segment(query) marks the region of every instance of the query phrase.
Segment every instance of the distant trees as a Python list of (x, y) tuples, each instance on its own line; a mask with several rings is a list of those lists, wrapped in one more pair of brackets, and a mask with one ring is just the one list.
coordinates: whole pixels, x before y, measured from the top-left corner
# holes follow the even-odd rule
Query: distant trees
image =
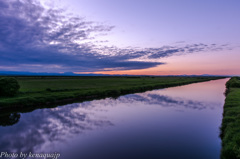
[(0, 78), (0, 97), (3, 96), (12, 96), (16, 95), (20, 87), (19, 83), (18, 82), (15, 78), (10, 77), (6, 77), (4, 78)]

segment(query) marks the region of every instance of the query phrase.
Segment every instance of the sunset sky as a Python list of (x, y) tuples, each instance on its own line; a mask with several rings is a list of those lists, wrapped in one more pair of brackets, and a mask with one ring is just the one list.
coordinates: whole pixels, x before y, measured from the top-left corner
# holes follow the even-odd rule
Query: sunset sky
[(132, 0), (22, 0), (0, 0), (0, 71), (46, 72), (54, 73), (71, 72), (83, 74), (94, 73), (99, 74), (121, 74), (144, 75), (180, 75), (184, 74), (191, 75), (211, 74), (216, 75), (240, 75), (240, 30), (240, 22), (239, 18), (240, 12), (240, 0), (234, 0)]

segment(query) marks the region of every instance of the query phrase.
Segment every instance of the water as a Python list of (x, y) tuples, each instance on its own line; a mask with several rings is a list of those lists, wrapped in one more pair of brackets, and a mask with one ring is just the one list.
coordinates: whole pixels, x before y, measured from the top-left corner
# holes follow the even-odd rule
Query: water
[(156, 90), (122, 96), (116, 99), (108, 98), (104, 99), (72, 104), (49, 109), (41, 109), (28, 113), (13, 113), (5, 117), (0, 119), (0, 152), (30, 153), (60, 153), (60, 159), (148, 159), (219, 159), (221, 145), (221, 141), (219, 137), (219, 128), (221, 124), (222, 115), (224, 100), (225, 82), (229, 79), (221, 79), (207, 82), (192, 84), (184, 86)]

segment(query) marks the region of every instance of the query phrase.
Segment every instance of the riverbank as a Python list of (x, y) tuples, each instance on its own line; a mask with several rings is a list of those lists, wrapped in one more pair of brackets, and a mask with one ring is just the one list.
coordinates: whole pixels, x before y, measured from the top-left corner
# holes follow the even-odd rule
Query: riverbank
[(226, 97), (224, 107), (223, 117), (221, 129), (222, 146), (221, 155), (221, 159), (239, 159), (240, 157), (240, 78), (238, 77), (232, 77), (226, 84)]
[(20, 91), (17, 96), (13, 97), (0, 97), (0, 110), (17, 108), (19, 109), (32, 108), (30, 109), (42, 108), (50, 106), (59, 105), (75, 102), (100, 98), (109, 97), (116, 97), (121, 95), (145, 91), (154, 89), (163, 88), (188, 84), (193, 83), (219, 79), (224, 78), (224, 77), (141, 77), (121, 77), (112, 76), (104, 77), (40, 77), (36, 76), (34, 77), (16, 77), (19, 82), (20, 86)]

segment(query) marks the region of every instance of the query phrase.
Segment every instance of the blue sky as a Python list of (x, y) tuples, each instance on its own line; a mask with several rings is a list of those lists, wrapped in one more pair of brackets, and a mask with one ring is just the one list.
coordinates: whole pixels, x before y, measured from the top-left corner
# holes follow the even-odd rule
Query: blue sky
[(185, 41), (185, 42), (224, 43), (238, 43), (240, 32), (236, 32), (240, 26), (240, 22), (238, 16), (240, 13), (239, 6), (240, 8), (240, 1), (236, 0), (225, 1), (221, 0), (161, 0), (114, 0), (116, 1), (108, 0), (69, 0), (67, 1), (59, 1), (60, 3), (65, 5), (70, 10), (77, 14), (85, 16), (91, 20), (102, 22), (106, 22), (108, 24), (116, 26), (110, 37), (113, 41), (109, 42), (113, 45), (151, 47), (159, 47), (159, 45)]
[(178, 74), (220, 74), (239, 75), (239, 63), (236, 59), (240, 59), (239, 50), (240, 44), (239, 37), (240, 19), (239, 21), (240, 9), (240, 1), (236, 0), (198, 0), (164, 0), (83, 0), (70, 0), (66, 1), (60, 0), (42, 0), (38, 1), (30, 0), (0, 0), (0, 71), (58, 72), (100, 73), (119, 74), (151, 74), (155, 75)]

